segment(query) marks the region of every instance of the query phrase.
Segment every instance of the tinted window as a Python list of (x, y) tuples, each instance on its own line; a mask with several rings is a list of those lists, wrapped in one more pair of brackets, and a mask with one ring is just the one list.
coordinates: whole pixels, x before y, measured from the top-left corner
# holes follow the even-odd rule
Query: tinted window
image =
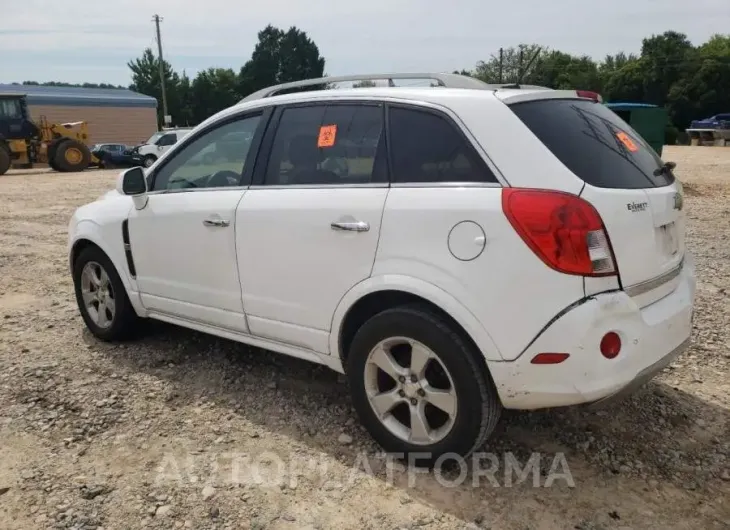
[(456, 182), (497, 182), (496, 178), (453, 123), (439, 115), (425, 111), (394, 107), (389, 110), (389, 131), (393, 174), (392, 181), (401, 183)]
[(615, 113), (602, 104), (589, 101), (549, 99), (515, 104), (510, 107), (517, 115), (555, 156), (576, 175), (586, 182), (596, 187), (633, 189), (663, 186), (672, 182), (673, 176), (669, 172), (655, 176), (653, 172), (662, 166), (662, 161), (640, 135)]
[(272, 147), (265, 183), (272, 185), (313, 185), (369, 183), (386, 181), (384, 157), (378, 156), (383, 127), (383, 108), (376, 105), (322, 105), (288, 108), (283, 111)]
[(172, 154), (172, 158), (155, 174), (152, 190), (157, 191), (161, 190), (239, 186), (253, 139), (261, 116), (252, 116), (219, 126), (202, 134), (177, 152)]

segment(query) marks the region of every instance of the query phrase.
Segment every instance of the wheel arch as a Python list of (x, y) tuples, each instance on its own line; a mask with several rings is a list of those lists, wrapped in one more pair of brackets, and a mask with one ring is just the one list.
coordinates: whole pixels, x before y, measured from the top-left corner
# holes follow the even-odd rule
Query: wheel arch
[(113, 253), (109, 251), (107, 247), (97, 239), (90, 234), (86, 233), (77, 237), (72, 244), (69, 253), (69, 265), (72, 272), (76, 260), (84, 249), (91, 247), (95, 247), (102, 251), (107, 256), (114, 266), (121, 279), (126, 289), (129, 291), (130, 285), (128, 274), (124, 268), (119, 266), (119, 264)]
[(480, 359), (486, 370), (486, 361), (499, 361), (503, 360), (495, 344), (484, 327), (472, 313), (448, 293), (436, 286), (420, 279), (397, 275), (370, 278), (353, 287), (341, 300), (333, 317), (330, 338), (330, 354), (338, 356), (344, 368), (349, 345), (357, 329), (371, 316), (391, 307), (416, 303), (426, 306), (453, 325), (458, 332), (480, 353)]
[(114, 249), (115, 244), (109, 245), (100, 233), (101, 227), (92, 221), (84, 220), (76, 225), (74, 237), (69, 246), (69, 267), (72, 274), (75, 261), (83, 250), (91, 246), (99, 248), (110, 260), (120, 278), (132, 305), (140, 316), (144, 316), (145, 310), (138, 298), (136, 280), (131, 275), (126, 265), (123, 245), (119, 245), (120, 249)]

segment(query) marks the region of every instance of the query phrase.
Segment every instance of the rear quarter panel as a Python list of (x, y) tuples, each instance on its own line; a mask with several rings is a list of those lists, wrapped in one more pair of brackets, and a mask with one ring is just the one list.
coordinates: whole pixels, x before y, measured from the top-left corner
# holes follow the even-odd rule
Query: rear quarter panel
[[(583, 297), (583, 278), (556, 273), (535, 256), (514, 230), (502, 212), (501, 203), (501, 187), (465, 187), (403, 188), (393, 187), (386, 202), (379, 245), (372, 277), (392, 275), (409, 276), (436, 286), (460, 302), (481, 324), (492, 342), (477, 344), (486, 358), (515, 359), (558, 311)], [(467, 261), (455, 258), (449, 247), (450, 234), (454, 226), (465, 220), (474, 222), (482, 228), (485, 240), (484, 248), (479, 255)], [(497, 347), (497, 353), (488, 350)]]

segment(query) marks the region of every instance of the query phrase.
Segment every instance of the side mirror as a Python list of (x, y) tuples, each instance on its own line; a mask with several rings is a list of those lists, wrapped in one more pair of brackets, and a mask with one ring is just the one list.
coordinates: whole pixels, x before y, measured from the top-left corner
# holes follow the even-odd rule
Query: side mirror
[(163, 148), (163, 146), (161, 145), (157, 145), (158, 150), (162, 150)]
[(121, 173), (118, 178), (117, 183), (117, 190), (120, 194), (133, 196), (144, 195), (147, 191), (147, 184), (144, 171), (141, 167), (133, 167)]

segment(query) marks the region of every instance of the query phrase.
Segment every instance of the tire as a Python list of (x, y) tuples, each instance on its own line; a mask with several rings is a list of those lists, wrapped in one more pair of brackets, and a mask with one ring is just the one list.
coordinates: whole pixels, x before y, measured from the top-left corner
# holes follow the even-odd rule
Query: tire
[(47, 152), (48, 164), (54, 171), (61, 171), (56, 164), (54, 159), (57, 148), (60, 141), (57, 141), (49, 147)]
[(99, 160), (98, 167), (101, 169), (108, 169), (108, 168), (112, 167), (111, 160), (111, 156), (109, 153), (103, 152), (97, 157)]
[(7, 147), (4, 143), (0, 143), (0, 176), (5, 174), (10, 169), (11, 165), (11, 158), (10, 151)]
[(143, 165), (146, 169), (150, 167), (156, 162), (157, 158), (156, 156), (152, 155), (146, 155), (143, 159)]
[(60, 171), (55, 163), (55, 158), (58, 145), (65, 139), (59, 138), (52, 141), (48, 147), (47, 152), (47, 157), (49, 166), (56, 171)]
[[(497, 424), (502, 407), (493, 383), (476, 360), (480, 353), (474, 350), (450, 324), (427, 308), (416, 305), (392, 308), (373, 316), (355, 333), (347, 359), (347, 371), (354, 406), (363, 424), (378, 444), (387, 452), (402, 456), (421, 465), (434, 466), (443, 455), (467, 457), (482, 445)], [(431, 396), (436, 397), (431, 386), (427, 394), (418, 384), (394, 386), (394, 392), (404, 388), (406, 402), (401, 393), (396, 399), (402, 400), (380, 419), (368, 396), (375, 380), (377, 385), (387, 381), (386, 388), (378, 388), (376, 392), (387, 393), (395, 381), (372, 364), (371, 352), (385, 342), (385, 350), (391, 352), (391, 358), (400, 361), (398, 369), (404, 369), (413, 353), (406, 353), (405, 339), (411, 341), (419, 352), (427, 351), (434, 356), (426, 365), (425, 375), (428, 383), (442, 389), (453, 389), (456, 412), (450, 418), (451, 424), (438, 425), (438, 418), (427, 419), (427, 427), (442, 428), (442, 433), (432, 429), (433, 438), (416, 443), (403, 435), (414, 435), (403, 430), (400, 436), (387, 426), (396, 425), (397, 415), (408, 420), (398, 422), (404, 428), (413, 411), (423, 410), (426, 416), (437, 407), (422, 404)], [(446, 379), (438, 377), (445, 367)], [(418, 391), (423, 391), (426, 397), (418, 397)], [(397, 357), (406, 358), (405, 363)]]
[(87, 146), (73, 139), (64, 139), (57, 145), (52, 158), (54, 165), (53, 167), (59, 171), (66, 172), (75, 172), (82, 171), (90, 165), (91, 154)]
[[(130, 302), (123, 284), (112, 262), (102, 250), (95, 246), (89, 246), (81, 251), (73, 265), (73, 278), (76, 298), (80, 313), (87, 327), (94, 336), (103, 341), (116, 341), (131, 338), (138, 327), (139, 319)], [(87, 273), (96, 273), (96, 278), (101, 278), (101, 285), (106, 285), (110, 288), (107, 294), (102, 294), (102, 299), (92, 296), (92, 306), (95, 306), (96, 312), (92, 312), (84, 299), (84, 293), (88, 290), (90, 278), (85, 277)], [(104, 313), (107, 323), (97, 317), (99, 304), (103, 304), (111, 310)], [(104, 281), (105, 275), (108, 282)], [(97, 288), (94, 292), (100, 292)]]

